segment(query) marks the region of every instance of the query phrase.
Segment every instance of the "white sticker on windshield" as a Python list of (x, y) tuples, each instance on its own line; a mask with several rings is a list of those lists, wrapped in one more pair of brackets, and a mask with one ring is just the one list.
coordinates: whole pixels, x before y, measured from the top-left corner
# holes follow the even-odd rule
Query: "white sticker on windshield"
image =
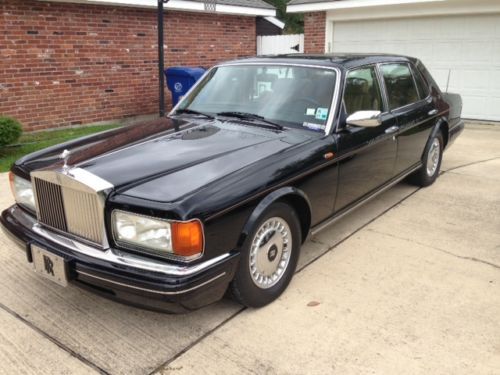
[(316, 119), (321, 120), (326, 120), (328, 116), (328, 108), (323, 108), (319, 107), (321, 108), (317, 108), (315, 116)]
[(326, 127), (326, 125), (310, 123), (308, 122), (303, 122), (303, 127), (305, 127), (312, 130), (317, 131), (324, 131)]
[(306, 115), (309, 116), (315, 116), (316, 112), (316, 108), (306, 108)]

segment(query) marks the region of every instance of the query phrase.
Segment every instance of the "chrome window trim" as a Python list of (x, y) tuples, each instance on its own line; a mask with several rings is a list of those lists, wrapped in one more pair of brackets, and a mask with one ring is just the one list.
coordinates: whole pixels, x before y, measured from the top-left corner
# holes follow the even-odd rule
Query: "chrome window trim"
[[(192, 219), (183, 221), (179, 220), (169, 219), (142, 214), (131, 211), (127, 211), (120, 209), (114, 209), (111, 213), (111, 228), (113, 240), (116, 245), (121, 248), (131, 250), (137, 252), (154, 255), (164, 258), (188, 263), (201, 258), (205, 252), (205, 234), (203, 222), (198, 219)], [(162, 253), (153, 249), (138, 245), (134, 243), (125, 241), (121, 241), (117, 239), (113, 217), (114, 212), (121, 212), (126, 214), (130, 214), (154, 220), (163, 221), (169, 223), (178, 223), (199, 222), (202, 229), (202, 249), (200, 253), (194, 256), (186, 257), (181, 256), (174, 253), (173, 244), (172, 240), (172, 253)]]
[(340, 68), (333, 66), (325, 65), (303, 64), (298, 63), (266, 62), (234, 62), (230, 63), (224, 63), (215, 65), (208, 70), (183, 97), (173, 109), (169, 112), (168, 116), (174, 115), (177, 109), (195, 89), (211, 71), (219, 67), (232, 66), (290, 66), (330, 70), (335, 71), (337, 75), (331, 104), (329, 110), (329, 116), (327, 120), (324, 135), (329, 135), (333, 127), (334, 120), (337, 116), (338, 101), (341, 77), (342, 77)]
[(427, 101), (431, 95), (432, 94), (431, 89), (427, 82), (421, 73), (413, 63), (408, 63), (409, 67), (410, 65), (410, 70), (412, 74), (416, 88), (417, 88), (417, 93), (420, 94), (419, 86), (416, 81), (416, 77), (414, 76), (418, 75), (426, 88), (427, 88), (427, 95), (423, 98), (420, 99), (420, 101)]
[(192, 265), (185, 264), (179, 265), (169, 264), (159, 260), (138, 255), (128, 253), (112, 248), (104, 250), (54, 232), (42, 226), (36, 222), (36, 219), (25, 212), (16, 205), (8, 209), (18, 223), (28, 230), (47, 240), (71, 251), (86, 256), (107, 262), (121, 269), (128, 267), (162, 274), (166, 276), (176, 276), (180, 277), (194, 275), (230, 257), (230, 253), (223, 254), (198, 264)]

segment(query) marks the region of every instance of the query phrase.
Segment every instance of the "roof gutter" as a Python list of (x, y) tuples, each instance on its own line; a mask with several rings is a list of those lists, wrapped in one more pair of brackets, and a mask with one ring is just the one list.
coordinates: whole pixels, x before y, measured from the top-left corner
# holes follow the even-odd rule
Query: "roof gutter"
[[(157, 9), (157, 0), (39, 0), (37, 1), (72, 3), (86, 4), (107, 5), (141, 8), (148, 8)], [(251, 7), (233, 5), (217, 4), (216, 7), (215, 13), (249, 16), (276, 16), (276, 10), (274, 9)], [(205, 3), (186, 0), (171, 0), (164, 6), (165, 10), (172, 10), (198, 12), (206, 12)]]
[(322, 11), (341, 9), (350, 9), (370, 7), (411, 4), (426, 3), (434, 3), (445, 2), (449, 0), (344, 0), (342, 1), (319, 2), (313, 3), (308, 3), (288, 5), (287, 8), (287, 13), (302, 13)]

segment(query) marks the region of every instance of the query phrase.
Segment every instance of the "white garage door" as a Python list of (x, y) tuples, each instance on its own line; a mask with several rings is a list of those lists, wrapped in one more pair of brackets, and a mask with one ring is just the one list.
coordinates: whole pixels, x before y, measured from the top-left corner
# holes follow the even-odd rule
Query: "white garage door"
[(500, 121), (500, 14), (486, 15), (414, 18), (360, 21), (335, 21), (333, 25), (332, 52), (372, 52), (404, 54), (421, 58), (444, 92), (450, 73), (449, 92), (456, 92), (461, 94), (464, 102), (463, 117), (473, 119)]

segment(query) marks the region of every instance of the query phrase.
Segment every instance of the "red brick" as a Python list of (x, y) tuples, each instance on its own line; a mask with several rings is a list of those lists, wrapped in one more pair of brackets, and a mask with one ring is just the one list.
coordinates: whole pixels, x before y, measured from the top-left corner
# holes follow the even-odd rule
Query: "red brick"
[[(34, 1), (0, 0), (0, 114), (16, 116), (22, 123), (26, 131), (44, 128), (65, 126), (78, 123), (88, 123), (157, 112), (157, 45), (156, 14), (154, 10)], [(251, 17), (168, 11), (166, 15), (165, 28), (165, 66), (184, 65), (209, 67), (221, 61), (252, 55), (256, 53), (255, 18)], [(166, 96), (169, 102), (171, 97), (167, 91)], [(109, 88), (114, 92), (105, 92)]]
[(326, 12), (313, 12), (311, 13), (306, 13), (304, 16), (304, 49), (305, 53), (325, 53), (325, 39), (326, 17)]

